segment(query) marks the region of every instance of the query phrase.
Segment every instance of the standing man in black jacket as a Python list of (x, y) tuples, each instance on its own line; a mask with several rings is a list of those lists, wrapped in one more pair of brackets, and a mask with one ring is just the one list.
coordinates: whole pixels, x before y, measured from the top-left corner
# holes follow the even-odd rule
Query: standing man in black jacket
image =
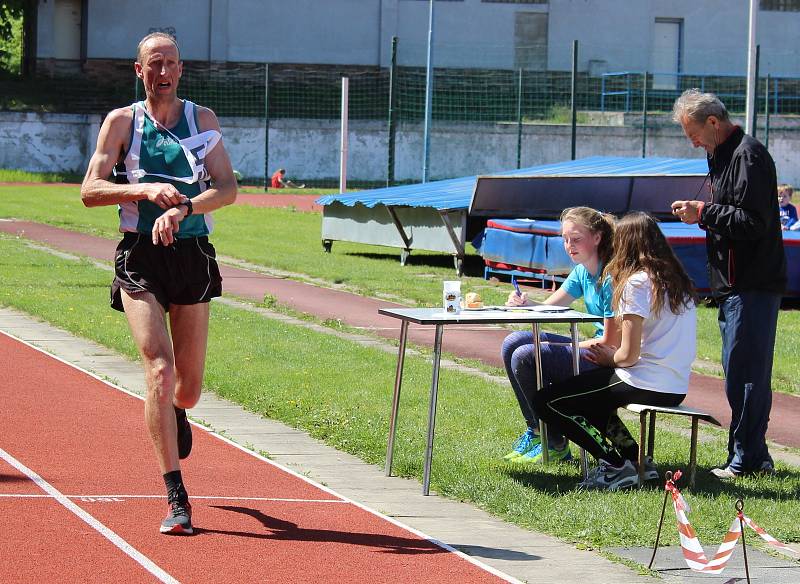
[(732, 412), (726, 465), (711, 471), (718, 479), (729, 480), (747, 474), (773, 472), (773, 463), (766, 444), (766, 434), (772, 401), (771, 378), (777, 321), (781, 298), (786, 285), (786, 262), (777, 204), (777, 181), (774, 161), (764, 146), (731, 122), (724, 104), (713, 94), (692, 89), (684, 92), (674, 103), (673, 115), (694, 147), (702, 147), (707, 151), (710, 181), (710, 201), (686, 200), (672, 202), (672, 213), (686, 224), (699, 224), (706, 232), (710, 287), (719, 307), (718, 317), (722, 340), (722, 358), (727, 396)]

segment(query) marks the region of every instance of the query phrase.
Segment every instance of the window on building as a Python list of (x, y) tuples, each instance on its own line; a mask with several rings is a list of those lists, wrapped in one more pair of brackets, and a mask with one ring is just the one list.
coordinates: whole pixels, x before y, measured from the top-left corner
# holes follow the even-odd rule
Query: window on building
[(499, 3), (522, 4), (548, 4), (550, 0), (480, 0), (484, 3)]
[(520, 12), (515, 12), (515, 67), (530, 70), (545, 70), (547, 66), (547, 46), (548, 24), (548, 14), (543, 12)]
[(760, 0), (760, 9), (763, 11), (777, 11), (800, 12), (800, 0)]

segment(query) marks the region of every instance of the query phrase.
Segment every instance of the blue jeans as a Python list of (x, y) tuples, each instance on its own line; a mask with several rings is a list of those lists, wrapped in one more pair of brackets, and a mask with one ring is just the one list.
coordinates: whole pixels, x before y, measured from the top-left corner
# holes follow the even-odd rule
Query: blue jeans
[(781, 299), (781, 294), (751, 291), (734, 294), (724, 299), (719, 305), (718, 318), (722, 341), (722, 363), (725, 376), (725, 388), (732, 415), (729, 435), (727, 463), (734, 472), (743, 473), (759, 470), (762, 464), (772, 461), (766, 442), (766, 436), (772, 400), (771, 379), (777, 322)]
[[(538, 431), (538, 418), (532, 406), (536, 383), (535, 360), (532, 331), (517, 331), (509, 335), (503, 342), (501, 353), (507, 374), (528, 427)], [(542, 377), (543, 387), (573, 377), (571, 338), (553, 333), (541, 332), (540, 337), (541, 341)], [(561, 447), (565, 440), (564, 436), (555, 432), (548, 432), (548, 443), (550, 447)], [(595, 364), (585, 358), (585, 350), (581, 349), (580, 370), (582, 372), (597, 368)]]

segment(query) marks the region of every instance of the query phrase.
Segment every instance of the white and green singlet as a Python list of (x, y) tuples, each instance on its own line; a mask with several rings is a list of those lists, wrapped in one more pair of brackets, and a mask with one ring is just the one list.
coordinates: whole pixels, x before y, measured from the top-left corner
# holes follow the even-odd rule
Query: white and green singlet
[[(123, 162), (115, 171), (118, 177), (124, 176), (130, 184), (160, 182), (173, 184), (177, 190), (191, 199), (209, 188), (210, 178), (204, 164), (205, 157), (216, 145), (222, 136), (217, 130), (211, 130), (200, 133), (198, 129), (197, 106), (188, 100), (184, 100), (183, 112), (177, 124), (172, 128), (167, 129), (151, 117), (142, 101), (132, 104), (133, 118), (130, 146)], [(120, 232), (150, 233), (157, 218), (164, 213), (164, 209), (146, 199), (119, 204)], [(184, 238), (206, 236), (212, 232), (213, 221), (210, 214), (194, 214), (181, 221), (177, 237)]]

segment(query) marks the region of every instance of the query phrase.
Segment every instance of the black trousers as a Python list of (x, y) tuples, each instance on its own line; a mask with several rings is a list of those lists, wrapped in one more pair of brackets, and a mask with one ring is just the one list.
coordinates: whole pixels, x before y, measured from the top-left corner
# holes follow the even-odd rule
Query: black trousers
[(679, 405), (686, 395), (660, 392), (633, 387), (620, 380), (613, 368), (601, 368), (589, 371), (561, 382), (548, 386), (536, 393), (534, 400), (534, 409), (547, 424), (587, 451), (596, 459), (602, 459), (615, 466), (620, 466), (628, 459), (635, 460), (636, 445), (622, 453), (609, 439), (608, 428), (610, 419), (617, 409), (631, 403), (671, 407)]

